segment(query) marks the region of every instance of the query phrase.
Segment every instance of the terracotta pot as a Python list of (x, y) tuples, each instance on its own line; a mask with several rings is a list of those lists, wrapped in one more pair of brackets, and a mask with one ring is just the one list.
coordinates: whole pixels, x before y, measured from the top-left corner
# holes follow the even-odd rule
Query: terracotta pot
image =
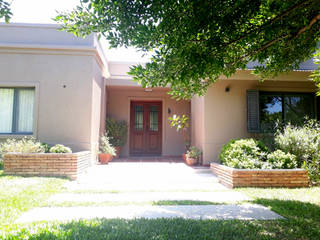
[(184, 152), (182, 155), (184, 161), (186, 162), (186, 154)]
[(118, 158), (120, 157), (121, 147), (119, 146), (115, 147), (114, 147), (116, 151), (116, 156), (113, 157)]
[(107, 164), (112, 160), (113, 156), (111, 154), (105, 153), (100, 153), (99, 156), (99, 160), (101, 164)]
[(188, 158), (187, 156), (186, 160), (186, 164), (190, 166), (192, 166), (196, 164), (197, 163), (197, 159), (192, 158)]

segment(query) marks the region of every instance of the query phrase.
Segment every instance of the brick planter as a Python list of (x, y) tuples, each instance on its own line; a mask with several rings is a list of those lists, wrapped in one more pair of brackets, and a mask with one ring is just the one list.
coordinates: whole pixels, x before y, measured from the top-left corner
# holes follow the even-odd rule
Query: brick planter
[(91, 160), (91, 153), (88, 151), (82, 151), (84, 152), (70, 153), (28, 153), (24, 154), (18, 153), (8, 153), (3, 156), (4, 160), (4, 172), (8, 174), (24, 176), (62, 176), (70, 178), (74, 180), (89, 167)]
[(211, 170), (218, 178), (220, 183), (230, 188), (239, 187), (286, 187), (290, 188), (299, 187), (305, 187), (309, 186), (309, 180), (308, 175), (306, 170), (302, 169), (273, 169), (269, 170), (253, 169), (237, 169), (229, 167), (216, 163), (211, 163), (210, 166)]

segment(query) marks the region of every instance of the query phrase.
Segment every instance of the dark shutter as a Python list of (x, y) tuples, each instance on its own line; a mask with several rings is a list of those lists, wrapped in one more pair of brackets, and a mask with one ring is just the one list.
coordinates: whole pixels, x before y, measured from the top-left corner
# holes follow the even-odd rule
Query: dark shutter
[(253, 133), (258, 133), (260, 130), (260, 126), (259, 99), (259, 91), (255, 90), (247, 90), (247, 128), (248, 132)]

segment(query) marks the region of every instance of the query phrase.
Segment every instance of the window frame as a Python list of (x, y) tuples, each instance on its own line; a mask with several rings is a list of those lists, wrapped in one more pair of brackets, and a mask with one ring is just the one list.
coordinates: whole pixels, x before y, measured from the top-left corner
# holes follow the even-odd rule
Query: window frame
[(30, 90), (30, 89), (34, 90), (34, 98), (35, 100), (36, 98), (36, 86), (29, 86), (21, 87), (17, 86), (7, 87), (0, 86), (0, 89), (12, 89), (14, 90), (13, 105), (12, 127), (12, 131), (9, 133), (10, 132), (4, 133), (5, 132), (0, 132), (0, 136), (4, 136), (21, 135), (34, 135), (34, 128), (35, 116), (34, 114), (36, 105), (34, 100), (33, 107), (33, 121), (32, 132), (21, 132), (17, 131), (18, 127), (18, 122), (17, 118), (19, 113), (17, 112), (19, 111), (18, 104), (18, 99), (19, 95), (18, 94), (18, 90)]
[(312, 103), (313, 105), (313, 114), (312, 118), (315, 118), (319, 120), (319, 109), (318, 111), (319, 106), (317, 102), (317, 98), (316, 93), (312, 92), (294, 92), (278, 91), (280, 92), (274, 91), (258, 91), (259, 93), (259, 133), (263, 133), (263, 131), (261, 129), (262, 118), (261, 113), (261, 96), (280, 96), (282, 105), (281, 108), (281, 113), (282, 123), (284, 124), (286, 123), (285, 112), (285, 97), (289, 96), (311, 96), (313, 99)]

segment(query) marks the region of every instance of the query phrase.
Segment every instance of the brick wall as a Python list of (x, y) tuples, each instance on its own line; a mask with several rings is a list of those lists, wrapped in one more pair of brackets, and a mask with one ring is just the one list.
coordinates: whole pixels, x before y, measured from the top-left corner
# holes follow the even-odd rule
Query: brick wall
[(302, 169), (283, 169), (261, 170), (241, 169), (237, 169), (229, 167), (216, 163), (211, 163), (210, 167), (212, 171), (218, 178), (220, 183), (230, 188), (239, 187), (287, 187), (291, 188), (296, 187), (307, 187), (309, 184), (309, 180), (308, 175), (306, 170)]
[(91, 154), (89, 151), (82, 152), (61, 154), (63, 153), (28, 153), (24, 154), (16, 153), (8, 153), (3, 156), (4, 160), (4, 172), (8, 174), (26, 176), (64, 176), (70, 178), (74, 180), (89, 167), (91, 160)]

